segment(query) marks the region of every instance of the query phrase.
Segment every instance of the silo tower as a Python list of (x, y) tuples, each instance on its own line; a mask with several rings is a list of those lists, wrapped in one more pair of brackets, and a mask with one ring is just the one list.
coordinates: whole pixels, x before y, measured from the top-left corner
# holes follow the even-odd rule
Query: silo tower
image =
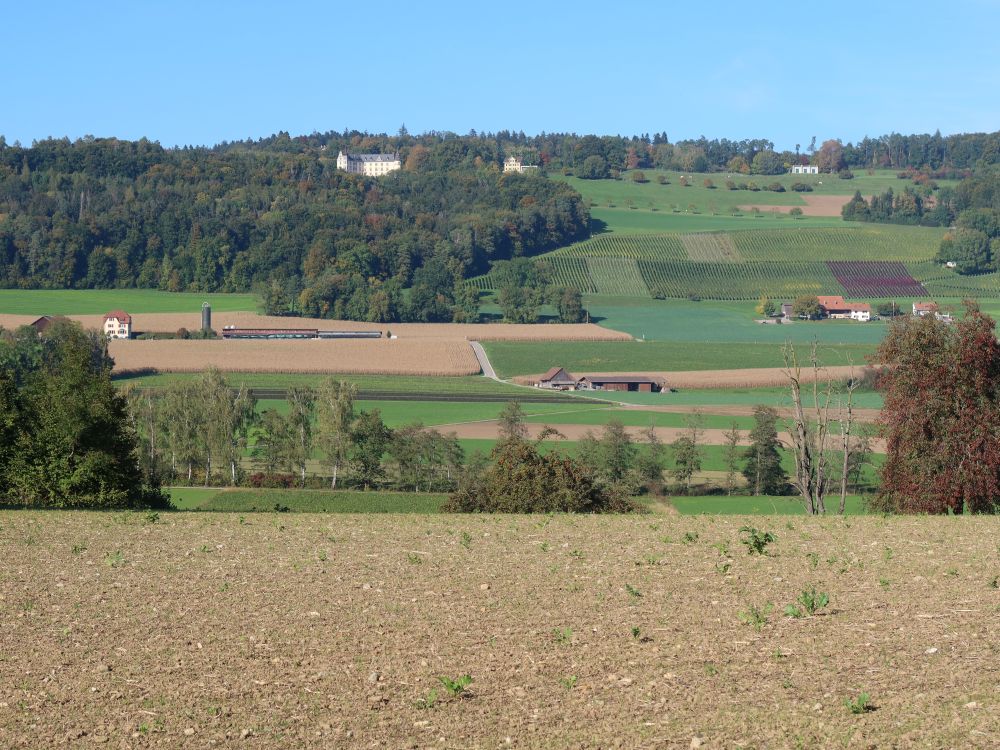
[(212, 329), (211, 322), (211, 308), (210, 303), (206, 301), (202, 306), (202, 326), (201, 324), (202, 331), (207, 332)]

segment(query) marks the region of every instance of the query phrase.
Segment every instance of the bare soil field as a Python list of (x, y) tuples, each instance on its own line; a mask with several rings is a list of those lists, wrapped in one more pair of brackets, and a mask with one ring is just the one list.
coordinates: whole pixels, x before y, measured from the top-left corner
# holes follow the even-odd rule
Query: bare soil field
[[(435, 425), (435, 429), (442, 432), (453, 433), (460, 439), (498, 439), (500, 432), (499, 423), (495, 420), (480, 421), (455, 424)], [(578, 441), (584, 438), (588, 432), (597, 435), (601, 432), (601, 425), (571, 424), (554, 423), (548, 424), (529, 423), (525, 425), (531, 438), (537, 438), (546, 427), (554, 429), (563, 437), (556, 436), (549, 438), (554, 440), (563, 439), (571, 441)], [(726, 445), (726, 430), (717, 428), (702, 428), (700, 442), (705, 445)], [(654, 432), (661, 442), (669, 443), (690, 433), (686, 427), (655, 427)], [(637, 442), (642, 442), (649, 429), (648, 427), (626, 426), (625, 431)], [(871, 439), (872, 450), (877, 453), (884, 453), (886, 449), (884, 439)], [(778, 438), (785, 445), (793, 445), (791, 435), (779, 430)], [(750, 445), (750, 440), (748, 431), (742, 430), (740, 445)], [(559, 418), (554, 415), (554, 420)], [(706, 409), (703, 413), (709, 413)]]
[(474, 375), (480, 373), (480, 365), (468, 342), (460, 340), (381, 339), (373, 340), (112, 340), (108, 349), (115, 362), (115, 372), (154, 370), (161, 372), (199, 372), (211, 366), (227, 372), (251, 372), (385, 374), (444, 376)]
[[(851, 200), (852, 195), (821, 195), (799, 194), (806, 206), (798, 205), (805, 216), (828, 217), (839, 217), (843, 206)], [(738, 206), (740, 210), (751, 211), (756, 208), (765, 213), (776, 211), (786, 213), (796, 206), (786, 205), (759, 205), (750, 204)], [(870, 200), (871, 195), (865, 199)]]
[[(745, 368), (743, 369), (688, 371), (640, 371), (625, 373), (573, 372), (577, 376), (636, 376), (661, 378), (668, 388), (745, 388), (787, 386), (788, 380), (783, 368)], [(870, 366), (856, 367), (848, 366), (827, 366), (819, 372), (819, 380), (845, 381), (853, 377), (861, 378), (870, 371), (879, 368)], [(530, 385), (538, 381), (541, 374), (526, 376), (517, 376), (511, 379), (515, 384)], [(816, 379), (811, 371), (804, 368), (801, 374), (801, 383), (811, 383)]]
[[(991, 583), (999, 572), (1000, 518), (857, 518), (694, 517), (370, 516), (165, 514), (152, 524), (140, 514), (3, 512), (0, 516), (0, 747), (494, 748), (637, 747), (676, 748), (995, 748), (1000, 712), (1000, 593)], [(782, 611), (811, 586), (829, 595), (829, 604), (812, 616), (789, 618)], [(765, 556), (749, 556), (739, 529), (749, 522), (777, 536)], [(452, 697), (438, 679), (473, 678), (464, 691)], [(872, 709), (853, 714), (844, 703), (866, 692)], [(754, 627), (751, 606), (762, 612)]]
[[(381, 324), (352, 321), (289, 317), (263, 316), (248, 312), (219, 312), (212, 315), (212, 327), (219, 332), (224, 326), (291, 328), (315, 328), (327, 330), (358, 330), (390, 332), (400, 338), (467, 340), (508, 340), (512, 341), (563, 340), (598, 341), (633, 340), (629, 334), (604, 328), (594, 324), (501, 324), (393, 323)], [(189, 314), (157, 313), (133, 315), (133, 329), (137, 331), (174, 332), (183, 327), (191, 331), (201, 329), (200, 310)], [(10, 329), (33, 322), (37, 316), (13, 315), (0, 314), (0, 326)], [(101, 328), (103, 318), (97, 315), (70, 316), (88, 328)]]

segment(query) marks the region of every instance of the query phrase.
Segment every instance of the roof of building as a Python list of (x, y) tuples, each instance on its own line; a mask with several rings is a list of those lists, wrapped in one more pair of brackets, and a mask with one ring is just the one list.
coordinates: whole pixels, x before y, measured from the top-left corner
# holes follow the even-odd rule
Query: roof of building
[(565, 382), (577, 382), (577, 379), (561, 367), (552, 367), (540, 378), (540, 382), (552, 382), (561, 372), (564, 378), (559, 379)]
[(354, 154), (347, 152), (340, 152), (346, 156), (348, 160), (367, 162), (392, 162), (400, 160), (398, 154), (384, 154), (380, 153), (358, 154)]
[(932, 311), (937, 309), (937, 304), (933, 302), (913, 302), (913, 310), (923, 310)]
[(29, 325), (36, 328), (41, 329), (47, 328), (51, 323), (54, 319), (52, 316), (47, 315), (43, 315), (30, 323)]
[(116, 319), (127, 324), (131, 324), (132, 320), (131, 316), (127, 313), (121, 310), (113, 310), (103, 315), (103, 320)]
[(846, 305), (844, 298), (838, 295), (839, 296), (818, 296), (817, 299), (820, 305), (825, 308), (829, 308), (832, 307), (840, 309), (844, 308)]
[(845, 304), (844, 308), (853, 311), (871, 311), (871, 306), (869, 303), (857, 302), (849, 302)]
[(645, 383), (662, 384), (663, 380), (660, 378), (644, 376), (609, 376), (592, 375), (582, 377), (580, 381), (587, 381), (593, 383)]

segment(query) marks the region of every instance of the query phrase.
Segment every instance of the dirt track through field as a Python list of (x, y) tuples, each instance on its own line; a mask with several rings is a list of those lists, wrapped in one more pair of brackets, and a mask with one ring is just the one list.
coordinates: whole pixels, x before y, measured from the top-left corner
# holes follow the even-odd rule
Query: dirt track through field
[[(55, 747), (162, 748), (615, 748), (995, 748), (1000, 699), (998, 592), (993, 588), (1000, 523), (997, 518), (611, 517), (164, 514), (153, 524), (140, 514), (7, 512), (0, 512), (0, 748), (15, 750)], [(783, 609), (812, 586), (830, 600), (815, 616), (788, 618)], [(750, 556), (739, 540), (747, 523), (776, 536), (766, 556)], [(472, 677), (463, 695), (451, 697), (438, 678)], [(868, 693), (873, 710), (853, 715), (844, 704)], [(763, 610), (759, 630), (743, 621), (752, 606)]]

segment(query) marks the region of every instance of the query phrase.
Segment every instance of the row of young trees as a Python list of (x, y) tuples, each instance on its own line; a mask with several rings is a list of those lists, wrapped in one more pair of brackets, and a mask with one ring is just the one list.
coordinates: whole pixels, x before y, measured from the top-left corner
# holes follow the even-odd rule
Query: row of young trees
[[(214, 483), (223, 478), (226, 483), (285, 486), (307, 486), (311, 476), (323, 476), (331, 489), (346, 485), (365, 488), (391, 486), (418, 491), (454, 489), (463, 467), (464, 453), (456, 438), (416, 424), (391, 429), (385, 425), (379, 410), (355, 411), (356, 385), (330, 378), (317, 387), (292, 387), (287, 390), (283, 408), (272, 407), (258, 412), (256, 399), (245, 385), (233, 389), (217, 370), (208, 370), (195, 379), (178, 381), (161, 390), (133, 389), (126, 391), (134, 429), (141, 439), (142, 467), (151, 480)], [(249, 452), (253, 474), (248, 473), (242, 458)]]

